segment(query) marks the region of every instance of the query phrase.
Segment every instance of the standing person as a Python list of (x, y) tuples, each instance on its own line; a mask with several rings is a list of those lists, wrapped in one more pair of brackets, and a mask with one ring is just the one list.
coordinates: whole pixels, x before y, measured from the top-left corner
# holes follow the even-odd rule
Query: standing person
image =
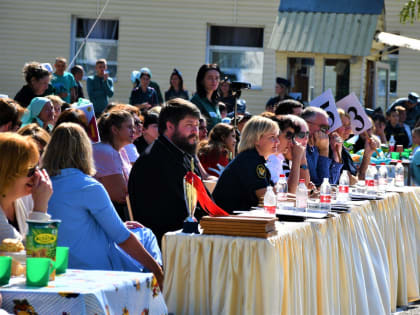
[(272, 186), (271, 175), (265, 164), (268, 157), (277, 152), (279, 141), (279, 128), (276, 122), (270, 119), (259, 116), (255, 116), (248, 121), (242, 132), (238, 150), (239, 154), (224, 170), (220, 176), (213, 193), (216, 204), (226, 211), (231, 213), (235, 210), (250, 210), (251, 207), (258, 206), (259, 202), (263, 199), (267, 186)]
[(13, 132), (17, 131), (20, 127), (22, 123), (21, 119), (25, 111), (26, 110), (22, 107), (15, 101), (9, 98), (0, 98), (0, 133), (9, 131)]
[(160, 244), (162, 236), (167, 232), (177, 230), (183, 227), (183, 222), (188, 215), (184, 196), (183, 179), (187, 172), (191, 170), (191, 160), (194, 160), (194, 172), (201, 178), (201, 174), (195, 154), (198, 141), (198, 129), (200, 113), (197, 107), (187, 100), (178, 98), (170, 100), (162, 109), (159, 118), (159, 136), (152, 145), (135, 163), (130, 175), (128, 187), (131, 205), (135, 219), (151, 229), (156, 235)]
[(181, 72), (176, 69), (174, 69), (170, 77), (170, 88), (165, 93), (165, 101), (170, 101), (168, 100), (175, 98), (179, 98), (177, 97), (184, 99), (189, 100), (188, 90), (184, 90), (183, 81), (182, 75)]
[(61, 97), (66, 103), (71, 103), (75, 101), (76, 91), (76, 86), (77, 88), (76, 82), (72, 74), (66, 71), (67, 63), (67, 59), (62, 57), (57, 57), (54, 65), (55, 69), (55, 73), (53, 74), (51, 82), (55, 90), (55, 94)]
[(133, 105), (137, 107), (141, 110), (147, 110), (159, 104), (157, 94), (154, 88), (150, 87), (150, 82), (152, 74), (149, 68), (144, 67), (139, 70), (140, 74), (139, 85), (134, 88), (131, 93), (129, 101), (129, 104)]
[(197, 74), (196, 81), (196, 93), (191, 100), (199, 109), (204, 117), (207, 119), (207, 127), (209, 132), (218, 122), (219, 124), (222, 120), (217, 102), (217, 95), (218, 87), (220, 79), (220, 70), (217, 64), (203, 64), (200, 68)]
[(288, 95), (288, 90), (291, 84), (289, 80), (279, 77), (277, 77), (276, 80), (275, 90), (276, 96), (269, 99), (266, 104), (266, 111), (268, 108), (272, 108), (274, 112), (277, 103), (284, 100), (293, 98)]
[(233, 93), (231, 87), (231, 82), (229, 78), (228, 77), (224, 77), (224, 79), (220, 81), (219, 87), (220, 91), (220, 95), (221, 97), (220, 102), (223, 102), (226, 106), (227, 113), (230, 113), (234, 111), (234, 107), (235, 105), (236, 99), (233, 95)]
[(124, 110), (113, 110), (102, 114), (98, 121), (98, 128), (102, 142), (93, 144), (93, 153), (95, 164), (97, 171), (95, 175), (96, 179), (103, 184), (109, 195), (118, 213), (123, 221), (128, 220), (126, 200), (127, 192), (127, 185), (131, 167), (130, 161), (124, 149), (125, 146), (133, 142), (134, 134), (134, 123), (132, 115), (128, 112)]
[[(334, 160), (329, 158), (329, 152), (330, 142), (328, 134), (329, 134), (329, 122), (327, 113), (322, 109), (315, 107), (306, 107), (301, 116), (307, 123), (309, 128), (309, 139), (306, 151), (306, 156), (311, 180), (316, 186), (320, 186), (322, 184), (323, 178), (328, 178), (331, 184), (337, 184), (339, 180), (340, 174), (343, 164), (341, 164), (336, 153)], [(337, 147), (335, 147), (335, 154), (337, 151)]]
[(143, 154), (147, 147), (151, 144), (157, 139), (159, 135), (158, 128), (158, 124), (159, 116), (155, 113), (147, 113), (143, 115), (144, 119), (142, 136), (138, 137), (134, 142), (135, 147), (136, 146), (137, 150), (140, 155)]
[(405, 107), (401, 106), (397, 106), (395, 107), (398, 112), (399, 116), (399, 123), (404, 129), (409, 139), (409, 143), (408, 146), (411, 147), (412, 145), (412, 136), (410, 127), (405, 123), (407, 118), (407, 112)]
[(33, 98), (38, 97), (49, 95), (47, 93), (51, 76), (47, 69), (41, 66), (41, 64), (37, 62), (31, 62), (24, 65), (23, 72), (26, 83), (17, 93), (14, 99), (23, 107), (28, 107)]
[(415, 185), (419, 186), (420, 184), (420, 127), (415, 127), (412, 132), (413, 146), (415, 145), (416, 146), (413, 152), (413, 155), (412, 160), (410, 164), (410, 167)]
[(389, 142), (391, 135), (394, 135), (395, 143), (396, 141), (395, 145), (403, 145), (404, 148), (408, 148), (409, 140), (408, 136), (404, 128), (399, 122), (399, 114), (397, 108), (398, 107), (392, 107), (387, 113), (387, 117), (388, 121), (385, 130), (386, 138)]
[(102, 113), (109, 102), (109, 98), (114, 95), (114, 91), (112, 78), (110, 78), (107, 69), (107, 63), (105, 59), (98, 59), (95, 66), (96, 74), (93, 76), (89, 76), (87, 80), (87, 89), (89, 97), (94, 107), (95, 113), (97, 117)]
[(83, 86), (81, 82), (83, 78), (84, 72), (84, 71), (83, 67), (79, 65), (75, 65), (70, 70), (73, 75), (76, 82), (76, 90), (75, 101), (78, 101), (79, 98), (84, 98)]

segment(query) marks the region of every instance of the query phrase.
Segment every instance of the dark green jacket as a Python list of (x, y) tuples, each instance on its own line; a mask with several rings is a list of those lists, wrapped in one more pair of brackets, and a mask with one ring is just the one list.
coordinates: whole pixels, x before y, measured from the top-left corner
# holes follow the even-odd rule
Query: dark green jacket
[(207, 123), (207, 128), (209, 132), (216, 124), (220, 123), (222, 119), (220, 113), (219, 108), (217, 105), (213, 105), (207, 98), (202, 98), (197, 94), (196, 94), (192, 97), (191, 102), (193, 103), (198, 107), (204, 117), (206, 117)]

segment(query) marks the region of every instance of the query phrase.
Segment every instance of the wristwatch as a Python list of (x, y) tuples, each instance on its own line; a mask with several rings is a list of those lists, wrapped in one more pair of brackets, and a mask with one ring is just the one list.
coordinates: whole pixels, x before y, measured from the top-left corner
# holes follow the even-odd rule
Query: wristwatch
[(303, 165), (301, 165), (300, 168), (304, 170), (307, 170), (308, 168), (309, 167), (305, 164)]

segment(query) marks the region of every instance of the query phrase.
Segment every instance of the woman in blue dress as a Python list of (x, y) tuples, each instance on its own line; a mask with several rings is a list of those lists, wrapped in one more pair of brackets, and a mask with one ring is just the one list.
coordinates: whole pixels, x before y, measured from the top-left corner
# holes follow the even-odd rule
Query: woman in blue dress
[(142, 271), (144, 267), (154, 273), (161, 287), (163, 280), (163, 272), (159, 264), (145, 249), (143, 245), (134, 234), (124, 224), (119, 217), (103, 185), (93, 178), (95, 171), (90, 141), (86, 133), (81, 126), (73, 123), (63, 123), (54, 130), (51, 140), (44, 155), (43, 164), (51, 176), (54, 192), (49, 202), (50, 213), (54, 219), (61, 219), (58, 236), (58, 246), (69, 246), (69, 268), (105, 270), (136, 271)]

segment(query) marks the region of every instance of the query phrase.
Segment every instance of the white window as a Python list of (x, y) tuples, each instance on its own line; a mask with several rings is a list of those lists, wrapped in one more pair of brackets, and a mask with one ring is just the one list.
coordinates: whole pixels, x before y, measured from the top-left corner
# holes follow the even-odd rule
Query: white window
[[(97, 59), (104, 58), (107, 60), (107, 64), (110, 77), (115, 79), (117, 74), (117, 60), (118, 42), (119, 24), (118, 20), (99, 20), (82, 49), (75, 60), (74, 65), (81, 65), (85, 71), (85, 76), (87, 76), (95, 74), (95, 65)], [(79, 49), (88, 33), (94, 24), (95, 19), (75, 18), (74, 17), (72, 31), (72, 59)]]
[(390, 95), (396, 97), (397, 93), (398, 71), (398, 63), (399, 51), (394, 47), (393, 51), (389, 54), (388, 55), (388, 60), (383, 61), (387, 63), (390, 65), (390, 75), (389, 73), (390, 79)]
[(208, 51), (208, 62), (218, 64), (222, 72), (223, 76), (227, 76), (233, 81), (251, 82), (252, 89), (262, 89), (264, 52), (263, 49), (263, 39), (264, 29), (255, 27), (240, 27), (218, 26), (209, 26)]

